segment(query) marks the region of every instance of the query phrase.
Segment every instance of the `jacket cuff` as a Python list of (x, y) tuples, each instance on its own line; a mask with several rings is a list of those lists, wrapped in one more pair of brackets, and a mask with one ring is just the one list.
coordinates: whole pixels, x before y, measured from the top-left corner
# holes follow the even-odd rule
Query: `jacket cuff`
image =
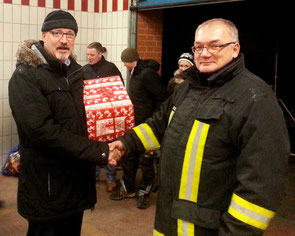
[(108, 144), (105, 142), (99, 142), (100, 148), (100, 150), (98, 156), (97, 161), (100, 165), (104, 165), (108, 164), (109, 148)]

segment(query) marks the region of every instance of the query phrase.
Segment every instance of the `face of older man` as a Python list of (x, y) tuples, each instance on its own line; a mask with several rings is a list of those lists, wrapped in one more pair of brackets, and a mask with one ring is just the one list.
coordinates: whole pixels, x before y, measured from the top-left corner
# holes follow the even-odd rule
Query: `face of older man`
[(195, 40), (193, 49), (194, 53), (194, 61), (196, 66), (200, 72), (207, 73), (212, 73), (220, 69), (229, 63), (230, 61), (238, 56), (240, 49), (239, 43), (234, 40), (230, 34), (227, 28), (224, 24), (217, 22), (204, 26), (198, 30), (195, 34)]
[(75, 39), (76, 36), (74, 31), (70, 29), (60, 28), (56, 29), (54, 29), (47, 32), (42, 32), (42, 38), (44, 42), (44, 47), (48, 54), (49, 54), (58, 60), (58, 61), (63, 62), (70, 56), (74, 49)]

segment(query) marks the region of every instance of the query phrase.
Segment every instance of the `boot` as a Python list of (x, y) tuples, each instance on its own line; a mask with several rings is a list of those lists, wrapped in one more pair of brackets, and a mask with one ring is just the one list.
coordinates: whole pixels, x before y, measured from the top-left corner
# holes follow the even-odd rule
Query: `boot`
[(141, 194), (140, 196), (140, 192), (139, 192), (137, 204), (137, 208), (141, 209), (145, 209), (149, 207), (149, 196), (145, 194)]
[(113, 191), (115, 187), (116, 186), (114, 181), (106, 181), (106, 188), (107, 192), (113, 192)]
[(121, 186), (120, 187), (116, 192), (110, 195), (110, 199), (115, 200), (122, 200), (126, 198), (134, 198), (136, 194), (134, 193), (136, 192), (130, 192), (128, 193), (124, 183), (123, 179), (120, 179)]
[(146, 189), (142, 189), (138, 191), (138, 195), (137, 208), (141, 209), (145, 209), (149, 207), (149, 196), (152, 190), (153, 186), (153, 184), (146, 186)]

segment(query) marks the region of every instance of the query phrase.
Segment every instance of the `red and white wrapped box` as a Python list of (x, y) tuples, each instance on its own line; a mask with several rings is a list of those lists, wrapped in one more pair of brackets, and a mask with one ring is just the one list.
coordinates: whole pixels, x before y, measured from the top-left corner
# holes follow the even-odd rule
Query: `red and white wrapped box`
[(84, 102), (86, 115), (88, 134), (89, 138), (95, 140), (109, 142), (116, 139), (134, 127), (134, 112), (133, 105), (119, 76), (111, 76), (113, 77), (98, 78), (84, 81)]

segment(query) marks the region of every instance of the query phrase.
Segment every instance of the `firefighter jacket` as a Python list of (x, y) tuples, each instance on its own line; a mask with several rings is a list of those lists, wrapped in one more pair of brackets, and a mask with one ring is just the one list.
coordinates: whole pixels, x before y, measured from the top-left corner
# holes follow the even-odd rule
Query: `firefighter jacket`
[(282, 112), (270, 87), (263, 81), (245, 68), (243, 54), (238, 57), (214, 74), (208, 75), (199, 73), (195, 67), (188, 69), (185, 74), (186, 79), (167, 101), (162, 104), (160, 110), (142, 124), (134, 128), (131, 132), (120, 138), (127, 152), (131, 152), (137, 150), (149, 152), (161, 148), (160, 169), (160, 184), (157, 203), (154, 236), (231, 235), (261, 235), (273, 217), (283, 197), (286, 183), (287, 164), (290, 147), (287, 131)]
[(9, 82), (9, 103), (17, 126), (19, 139), (21, 161), (18, 188), (18, 211), (25, 219), (37, 221), (44, 221), (60, 219), (93, 207), (97, 200), (95, 182), (95, 164), (106, 164), (109, 151), (107, 143), (88, 140), (85, 111), (83, 101), (83, 80), (81, 66), (70, 56), (70, 65), (62, 64), (47, 53), (43, 46), (43, 42), (25, 41), (20, 47), (18, 53), (18, 64)]

